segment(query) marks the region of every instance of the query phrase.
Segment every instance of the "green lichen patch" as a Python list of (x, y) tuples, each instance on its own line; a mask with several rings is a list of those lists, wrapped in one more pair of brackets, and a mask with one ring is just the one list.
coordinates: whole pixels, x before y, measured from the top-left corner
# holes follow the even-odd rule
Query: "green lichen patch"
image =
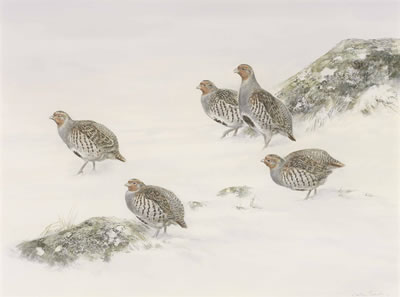
[(206, 203), (205, 202), (195, 201), (189, 201), (188, 204), (190, 208), (194, 210), (199, 208), (207, 206), (206, 205)]
[(251, 187), (244, 185), (246, 186), (233, 186), (225, 188), (221, 190), (216, 195), (222, 197), (233, 194), (235, 196), (239, 198), (243, 198), (248, 197), (252, 194)]
[(28, 259), (53, 265), (66, 265), (71, 263), (82, 257), (91, 260), (98, 260), (109, 261), (114, 253), (121, 252), (126, 252), (138, 246), (147, 246), (152, 245), (148, 242), (147, 227), (142, 224), (132, 222), (127, 220), (110, 217), (93, 217), (77, 225), (65, 230), (30, 241), (23, 242), (17, 246), (22, 256)]
[[(367, 114), (377, 107), (398, 106), (399, 96), (396, 86), (400, 79), (400, 40), (394, 39), (375, 39), (369, 40), (349, 39), (341, 42), (334, 48), (307, 67), (283, 83), (280, 91), (276, 94), (278, 98), (284, 101), (293, 115), (299, 120), (313, 119), (316, 127), (324, 123), (329, 118), (336, 114), (351, 110), (355, 110)], [(371, 88), (384, 85), (394, 86), (378, 99), (366, 99), (362, 96)], [(366, 112), (361, 108), (357, 108), (362, 100), (370, 100), (373, 108)]]

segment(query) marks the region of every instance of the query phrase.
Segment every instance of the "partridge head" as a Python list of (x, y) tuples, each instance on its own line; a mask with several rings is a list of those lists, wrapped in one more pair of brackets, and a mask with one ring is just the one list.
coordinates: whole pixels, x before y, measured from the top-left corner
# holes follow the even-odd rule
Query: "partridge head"
[(53, 115), (48, 119), (54, 120), (59, 127), (61, 126), (67, 121), (71, 119), (69, 115), (66, 112), (62, 111), (57, 111), (53, 113)]
[(214, 83), (208, 80), (204, 80), (200, 82), (200, 84), (196, 88), (201, 90), (203, 95), (205, 95), (216, 90), (217, 88), (214, 84)]
[(127, 188), (128, 186), (128, 191), (132, 192), (136, 192), (140, 190), (145, 184), (141, 181), (138, 179), (132, 178), (134, 179), (130, 179), (125, 185)]
[(246, 64), (241, 64), (236, 68), (234, 69), (234, 73), (240, 74), (238, 75), (243, 79), (241, 80), (246, 80), (254, 74), (253, 70), (251, 66)]

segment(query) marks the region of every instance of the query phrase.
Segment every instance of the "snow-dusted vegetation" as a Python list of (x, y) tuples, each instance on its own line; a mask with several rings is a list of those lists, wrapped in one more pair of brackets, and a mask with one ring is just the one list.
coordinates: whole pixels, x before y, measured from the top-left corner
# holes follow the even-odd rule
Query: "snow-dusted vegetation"
[(349, 110), (368, 114), (379, 108), (388, 108), (398, 112), (400, 92), (400, 39), (381, 39), (367, 40), (349, 39), (341, 42), (331, 50), (304, 69), (284, 82), (276, 95), (285, 101), (292, 113), (301, 120), (309, 120), (311, 130), (321, 126), (330, 118)]

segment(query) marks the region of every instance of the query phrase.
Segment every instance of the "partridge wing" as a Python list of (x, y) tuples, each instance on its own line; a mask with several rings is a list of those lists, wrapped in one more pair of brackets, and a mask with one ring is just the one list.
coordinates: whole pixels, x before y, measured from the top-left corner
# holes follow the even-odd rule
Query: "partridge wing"
[(171, 206), (168, 200), (168, 194), (166, 194), (165, 189), (162, 189), (158, 187), (152, 186), (143, 189), (141, 192), (146, 198), (147, 199), (151, 200), (157, 204), (165, 214), (169, 217), (173, 217), (173, 214)]
[(291, 158), (291, 156), (296, 155), (303, 155), (313, 159), (315, 161), (319, 163), (323, 166), (334, 167), (342, 167), (345, 165), (331, 156), (325, 151), (321, 149), (303, 149), (305, 150), (301, 150), (294, 152), (293, 152), (286, 157), (287, 158)]
[(211, 116), (213, 120), (223, 125), (228, 126), (240, 120), (238, 109), (237, 92), (232, 90), (224, 89), (220, 89), (215, 92), (210, 100), (210, 104)]
[(252, 113), (257, 116), (262, 123), (265, 123), (265, 126), (269, 126), (273, 129), (283, 130), (287, 131), (291, 131), (292, 122), (290, 113), (282, 102), (276, 98), (268, 92), (264, 90), (257, 90), (250, 96), (249, 101), (251, 108)]
[(327, 177), (332, 171), (323, 164), (314, 159), (311, 155), (305, 154), (296, 154), (292, 153), (285, 157), (285, 163), (282, 169), (287, 172), (292, 172), (293, 170), (297, 170), (303, 174), (311, 177), (317, 180), (321, 180)]
[(77, 126), (81, 133), (85, 134), (86, 136), (98, 146), (104, 149), (113, 149), (117, 143), (115, 135), (108, 129), (104, 126), (93, 121), (81, 121), (78, 126)]

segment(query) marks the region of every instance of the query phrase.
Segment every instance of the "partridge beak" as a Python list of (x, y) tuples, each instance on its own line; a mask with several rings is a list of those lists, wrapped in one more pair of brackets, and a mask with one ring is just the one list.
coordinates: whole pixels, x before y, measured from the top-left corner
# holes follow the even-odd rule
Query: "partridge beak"
[(54, 120), (54, 116), (50, 116), (49, 119)]
[(200, 89), (200, 85), (199, 84), (196, 88), (196, 89)]
[(264, 163), (264, 159), (263, 158), (260, 162)]
[(128, 187), (129, 185), (127, 182), (124, 186)]
[(236, 68), (232, 71), (235, 73), (239, 73), (239, 72), (238, 68)]

